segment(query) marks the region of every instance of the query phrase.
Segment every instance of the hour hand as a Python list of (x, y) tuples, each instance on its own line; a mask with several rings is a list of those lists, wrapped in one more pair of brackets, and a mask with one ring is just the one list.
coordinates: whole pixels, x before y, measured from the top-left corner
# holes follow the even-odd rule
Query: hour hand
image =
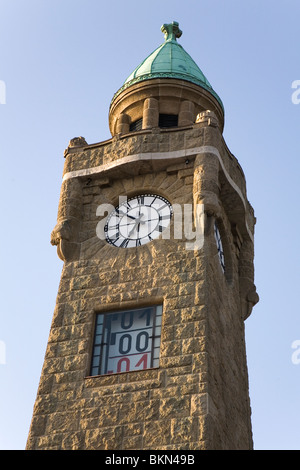
[(121, 216), (125, 216), (134, 220), (136, 220), (136, 217), (133, 216), (128, 214), (129, 213), (126, 213), (119, 211), (119, 213)]

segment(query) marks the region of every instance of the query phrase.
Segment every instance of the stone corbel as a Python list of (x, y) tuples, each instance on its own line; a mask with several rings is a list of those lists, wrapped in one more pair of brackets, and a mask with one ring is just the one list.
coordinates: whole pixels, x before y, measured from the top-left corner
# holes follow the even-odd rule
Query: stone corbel
[(72, 261), (78, 259), (80, 251), (79, 234), (79, 230), (81, 222), (82, 212), (82, 189), (80, 181), (77, 179), (64, 181), (62, 185), (58, 213), (57, 223), (52, 232), (50, 241), (52, 245), (57, 246), (57, 253), (60, 259), (64, 261)]
[(251, 280), (241, 279), (240, 280), (240, 294), (241, 300), (242, 316), (243, 320), (246, 320), (250, 315), (254, 306), (258, 303), (259, 299), (259, 296), (256, 290), (256, 286), (255, 285)]
[(259, 299), (254, 282), (254, 266), (253, 262), (254, 254), (253, 244), (251, 240), (244, 240), (242, 244), (240, 252), (239, 265), (239, 289), (241, 301), (242, 316), (245, 321), (250, 315), (254, 306), (258, 303)]
[(79, 256), (80, 244), (76, 242), (72, 241), (72, 238), (77, 231), (77, 226), (78, 224), (76, 220), (66, 219), (58, 221), (51, 234), (51, 244), (57, 247), (57, 253), (59, 258), (63, 261), (70, 261), (78, 258)]

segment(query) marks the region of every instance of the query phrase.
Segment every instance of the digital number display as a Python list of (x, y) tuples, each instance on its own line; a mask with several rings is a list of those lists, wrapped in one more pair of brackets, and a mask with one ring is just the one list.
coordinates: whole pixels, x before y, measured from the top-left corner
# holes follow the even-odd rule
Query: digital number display
[(162, 305), (130, 310), (97, 314), (95, 332), (93, 354), (91, 370), (91, 375), (101, 375), (118, 373), (151, 368), (159, 366), (159, 358), (162, 312)]

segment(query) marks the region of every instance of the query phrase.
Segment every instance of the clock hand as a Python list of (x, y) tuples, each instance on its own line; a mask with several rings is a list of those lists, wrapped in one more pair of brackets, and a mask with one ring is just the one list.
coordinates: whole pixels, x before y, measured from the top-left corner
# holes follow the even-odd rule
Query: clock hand
[(134, 229), (135, 231), (138, 225), (138, 231), (139, 233), (139, 228), (140, 224), (142, 224), (146, 223), (146, 221), (142, 221), (141, 218), (142, 216), (143, 218), (143, 214), (141, 214), (141, 216), (135, 219), (134, 225), (133, 227), (128, 234), (129, 238), (131, 236), (134, 231)]
[(135, 220), (137, 218), (126, 213), (119, 211), (119, 214), (123, 216), (127, 216), (127, 217)]
[(136, 222), (133, 227), (129, 233), (128, 232), (128, 237), (131, 237), (132, 234), (136, 228), (136, 224), (137, 226)]

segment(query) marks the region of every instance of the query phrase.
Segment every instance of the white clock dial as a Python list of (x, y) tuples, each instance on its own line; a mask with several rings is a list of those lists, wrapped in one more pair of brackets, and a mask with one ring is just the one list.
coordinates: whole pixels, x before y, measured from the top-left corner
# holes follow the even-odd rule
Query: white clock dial
[(162, 232), (168, 227), (172, 216), (172, 207), (169, 201), (160, 196), (152, 194), (141, 194), (127, 200), (116, 208), (109, 216), (104, 229), (107, 242), (117, 247), (124, 248), (137, 247), (145, 244), (159, 237)]
[(224, 273), (225, 271), (225, 261), (223, 247), (220, 233), (218, 227), (217, 223), (215, 223), (214, 229), (214, 233), (217, 246), (219, 260), (222, 269)]

